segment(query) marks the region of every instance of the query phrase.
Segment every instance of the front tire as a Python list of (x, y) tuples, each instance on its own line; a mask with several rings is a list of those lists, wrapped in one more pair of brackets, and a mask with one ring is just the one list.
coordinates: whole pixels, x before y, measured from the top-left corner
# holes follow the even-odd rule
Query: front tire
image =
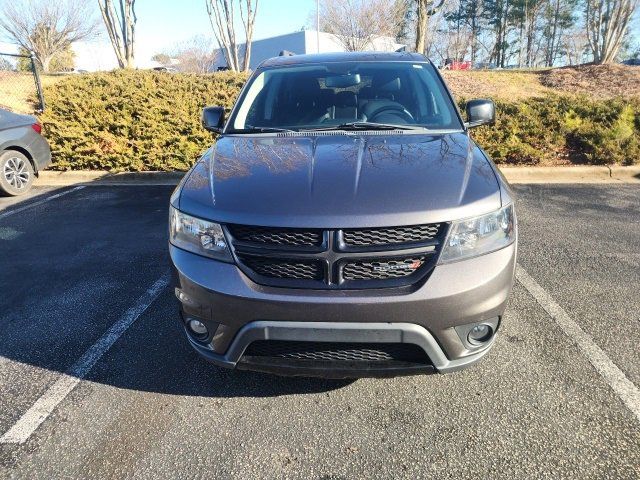
[(0, 153), (0, 192), (6, 195), (15, 196), (24, 194), (32, 188), (35, 176), (33, 166), (27, 157), (18, 151), (10, 150)]

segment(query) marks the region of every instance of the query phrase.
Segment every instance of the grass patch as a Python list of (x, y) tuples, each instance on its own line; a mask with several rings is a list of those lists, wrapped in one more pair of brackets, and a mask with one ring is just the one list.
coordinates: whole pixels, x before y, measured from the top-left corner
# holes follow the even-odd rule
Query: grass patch
[[(37, 92), (34, 78), (31, 73), (27, 73), (7, 71), (0, 71), (0, 108), (7, 109), (18, 113), (31, 114), (35, 112), (38, 103), (37, 96)], [(48, 87), (60, 81), (64, 77), (60, 76), (42, 75), (40, 77), (43, 88)]]

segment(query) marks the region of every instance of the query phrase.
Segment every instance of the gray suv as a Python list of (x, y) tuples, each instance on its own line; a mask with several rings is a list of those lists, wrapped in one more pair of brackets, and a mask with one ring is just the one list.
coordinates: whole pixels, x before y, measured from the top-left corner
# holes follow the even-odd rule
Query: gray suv
[(283, 374), (331, 377), (390, 376), (418, 373), (449, 372), (471, 365), (487, 354), (494, 342), (513, 283), (517, 244), (517, 228), (512, 191), (493, 163), (469, 136), (469, 128), (494, 122), (495, 110), (491, 100), (468, 101), (465, 123), (436, 68), (421, 55), (406, 53), (354, 53), (279, 57), (263, 62), (248, 80), (226, 122), (223, 108), (207, 106), (203, 113), (204, 128), (221, 135), (184, 178), (170, 199), (170, 251), (182, 323), (190, 344), (201, 355), (219, 366)]

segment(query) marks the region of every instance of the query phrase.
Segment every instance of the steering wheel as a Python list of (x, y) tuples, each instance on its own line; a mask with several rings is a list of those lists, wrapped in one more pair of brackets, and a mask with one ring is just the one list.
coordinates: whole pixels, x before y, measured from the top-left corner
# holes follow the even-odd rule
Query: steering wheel
[(374, 120), (376, 116), (377, 116), (383, 113), (391, 113), (399, 116), (409, 123), (415, 123), (415, 119), (409, 111), (400, 105), (386, 105), (377, 109), (368, 116), (369, 120)]

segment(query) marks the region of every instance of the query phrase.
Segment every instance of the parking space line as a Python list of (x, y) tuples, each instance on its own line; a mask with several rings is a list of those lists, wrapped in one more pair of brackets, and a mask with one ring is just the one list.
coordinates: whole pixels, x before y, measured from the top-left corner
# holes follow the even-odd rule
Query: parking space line
[(555, 321), (567, 336), (571, 338), (607, 383), (635, 416), (640, 422), (640, 391), (633, 382), (629, 380), (622, 370), (617, 366), (595, 342), (592, 337), (581, 328), (552, 297), (549, 293), (532, 278), (523, 267), (518, 264), (516, 268), (516, 278)]
[(124, 315), (73, 364), (27, 411), (9, 430), (0, 437), (0, 443), (24, 443), (48, 417), (58, 405), (88, 373), (96, 363), (153, 302), (169, 282), (169, 276), (167, 272), (153, 284)]
[(50, 196), (38, 201), (29, 204), (0, 214), (0, 219), (2, 219), (12, 215), (23, 211), (36, 206), (43, 204), (52, 200), (60, 197), (72, 192), (85, 188), (85, 185), (81, 185), (73, 188)]

